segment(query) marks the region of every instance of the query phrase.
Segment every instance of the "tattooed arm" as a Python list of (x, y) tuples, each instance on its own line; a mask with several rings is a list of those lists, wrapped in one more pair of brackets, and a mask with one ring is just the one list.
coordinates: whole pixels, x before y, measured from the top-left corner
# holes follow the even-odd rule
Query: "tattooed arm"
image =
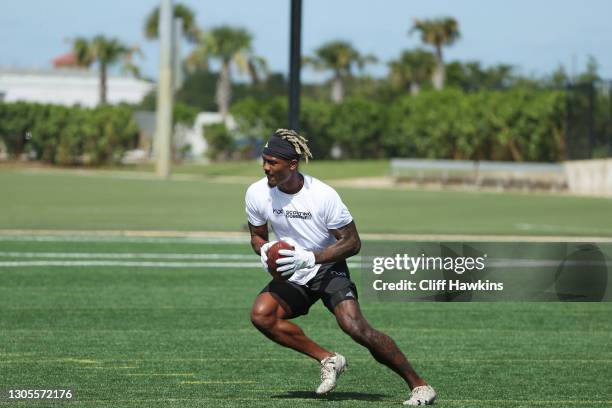
[(337, 242), (319, 252), (315, 252), (315, 260), (317, 264), (328, 263), (332, 263), (344, 260), (358, 253), (361, 247), (361, 241), (354, 221), (341, 228), (329, 230), (337, 240)]

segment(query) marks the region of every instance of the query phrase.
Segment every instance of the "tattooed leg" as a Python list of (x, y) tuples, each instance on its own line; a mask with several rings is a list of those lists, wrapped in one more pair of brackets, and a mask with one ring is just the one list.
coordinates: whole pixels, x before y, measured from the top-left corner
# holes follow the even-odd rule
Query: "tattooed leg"
[(371, 327), (361, 313), (358, 302), (352, 300), (345, 300), (337, 305), (334, 311), (337, 321), (342, 330), (350, 336), (355, 341), (368, 349), (376, 361), (388, 367), (402, 377), (411, 389), (423, 385), (427, 384), (416, 372), (412, 367), (402, 352), (391, 338), (385, 334)]

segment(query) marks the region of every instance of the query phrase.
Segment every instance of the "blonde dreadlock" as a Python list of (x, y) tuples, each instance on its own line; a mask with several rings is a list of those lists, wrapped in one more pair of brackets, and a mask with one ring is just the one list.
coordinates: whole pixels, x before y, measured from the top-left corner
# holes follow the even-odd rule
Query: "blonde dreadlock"
[(275, 131), (274, 135), (290, 142), (293, 146), (298, 154), (300, 154), (305, 160), (307, 164), (310, 156), (312, 159), (312, 154), (307, 144), (308, 140), (306, 139), (295, 131), (290, 129), (279, 128)]

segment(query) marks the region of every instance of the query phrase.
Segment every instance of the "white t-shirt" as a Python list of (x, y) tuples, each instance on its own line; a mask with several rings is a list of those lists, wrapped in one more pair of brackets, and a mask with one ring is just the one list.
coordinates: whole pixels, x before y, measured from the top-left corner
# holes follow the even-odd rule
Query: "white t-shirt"
[[(304, 174), (304, 184), (302, 189), (295, 194), (287, 194), (281, 191), (276, 187), (271, 188), (268, 184), (266, 177), (252, 184), (246, 192), (246, 211), (249, 223), (255, 226), (260, 226), (265, 224), (269, 221), (276, 237), (280, 240), (290, 238), (303, 248), (314, 252), (319, 251), (335, 243), (336, 239), (328, 230), (333, 229), (338, 229), (347, 225), (353, 220), (350, 213), (335, 190), (331, 187), (317, 179)], [(315, 265), (308, 273), (303, 275), (299, 280), (293, 276), (288, 280), (298, 284), (304, 284), (316, 275), (320, 265)]]

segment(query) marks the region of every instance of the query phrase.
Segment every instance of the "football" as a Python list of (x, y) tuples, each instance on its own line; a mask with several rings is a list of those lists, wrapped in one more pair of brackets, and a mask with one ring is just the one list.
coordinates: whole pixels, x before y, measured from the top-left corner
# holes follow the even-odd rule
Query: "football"
[(276, 260), (282, 257), (278, 251), (282, 249), (287, 249), (292, 250), (295, 248), (288, 243), (283, 241), (279, 241), (271, 246), (267, 252), (268, 259), (267, 260), (268, 270), (275, 280), (284, 280), (289, 277), (281, 277), (280, 273), (276, 271), (277, 265)]

